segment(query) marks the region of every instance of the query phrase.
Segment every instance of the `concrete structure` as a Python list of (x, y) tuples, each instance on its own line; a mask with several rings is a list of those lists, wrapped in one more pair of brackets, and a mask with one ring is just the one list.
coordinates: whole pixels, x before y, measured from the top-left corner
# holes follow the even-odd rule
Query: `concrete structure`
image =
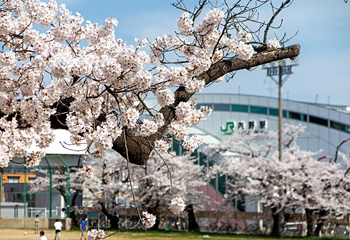
[[(21, 229), (21, 228), (28, 229), (34, 229), (34, 219), (28, 218), (0, 218), (0, 228)], [(39, 225), (39, 229), (54, 229), (54, 223), (56, 219), (52, 218), (53, 219), (45, 218), (41, 218), (40, 221)], [(68, 219), (61, 219), (60, 221), (62, 222), (64, 231), (65, 230), (70, 230), (71, 228), (71, 219), (67, 218)]]

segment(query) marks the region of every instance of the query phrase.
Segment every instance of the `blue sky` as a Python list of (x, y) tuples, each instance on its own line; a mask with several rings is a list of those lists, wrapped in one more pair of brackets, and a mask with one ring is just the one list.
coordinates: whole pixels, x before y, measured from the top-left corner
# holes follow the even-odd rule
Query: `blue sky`
[[(281, 14), (284, 19), (283, 28), (275, 32), (279, 38), (285, 32), (291, 36), (298, 31), (297, 36), (286, 45), (297, 43), (301, 44), (301, 54), (299, 58), (299, 65), (293, 69), (294, 74), (290, 76), (283, 88), (283, 98), (300, 101), (313, 102), (327, 103), (350, 106), (350, 3), (346, 4), (343, 0), (313, 0), (301, 1), (295, 0), (293, 4)], [(135, 37), (154, 39), (156, 36), (174, 32), (176, 28), (176, 20), (182, 13), (169, 4), (173, 1), (165, 0), (94, 0), (58, 0), (58, 3), (65, 3), (71, 11), (81, 13), (85, 20), (102, 23), (109, 17), (114, 17), (118, 19), (119, 23), (116, 29), (116, 36), (133, 45)], [(251, 72), (244, 70), (237, 73), (235, 77), (229, 83), (225, 82), (208, 87), (202, 92), (209, 93), (230, 93), (253, 94), (276, 97), (278, 93), (276, 85), (266, 76), (266, 72), (259, 68)]]

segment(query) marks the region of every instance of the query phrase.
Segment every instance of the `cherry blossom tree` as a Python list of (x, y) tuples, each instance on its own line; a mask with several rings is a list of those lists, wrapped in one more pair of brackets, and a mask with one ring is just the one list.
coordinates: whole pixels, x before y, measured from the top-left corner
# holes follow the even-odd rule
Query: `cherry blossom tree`
[[(143, 209), (147, 209), (148, 213), (154, 214), (156, 217), (154, 228), (158, 229), (161, 210), (170, 210), (177, 214), (183, 211), (186, 205), (193, 204), (199, 209), (206, 199), (202, 192), (197, 190), (199, 186), (206, 185), (203, 175), (204, 173), (202, 167), (194, 163), (195, 159), (191, 160), (190, 155), (180, 156), (174, 156), (168, 153), (160, 154), (155, 152), (151, 154), (150, 159), (145, 165), (141, 166), (133, 165), (128, 167), (128, 163), (120, 156), (114, 155), (113, 164), (117, 163), (118, 168), (124, 173), (125, 178), (121, 179), (124, 183), (123, 188), (119, 187), (121, 197), (126, 200), (135, 198), (135, 202), (131, 204)], [(130, 184), (132, 184), (134, 191), (130, 191)], [(184, 208), (178, 208), (179, 205)]]
[[(198, 5), (191, 7), (182, 0), (177, 1), (172, 5), (184, 12), (177, 21), (178, 28), (173, 35), (167, 34), (159, 37), (154, 41), (140, 40), (136, 46), (129, 46), (121, 39), (116, 37), (114, 28), (118, 22), (115, 18), (108, 18), (103, 26), (86, 21), (79, 13), (74, 14), (68, 10), (64, 4), (58, 6), (55, 0), (44, 2), (37, 0), (2, 0), (0, 12), (0, 39), (2, 46), (0, 57), (0, 93), (0, 166), (5, 167), (14, 156), (22, 157), (30, 154), (29, 149), (33, 144), (44, 149), (53, 141), (53, 128), (67, 129), (72, 135), (72, 142), (78, 144), (83, 140), (87, 142), (87, 152), (93, 143), (95, 147), (93, 154), (97, 156), (110, 149), (114, 149), (130, 162), (145, 165), (153, 148), (159, 151), (168, 149), (167, 140), (171, 137), (184, 141), (186, 148), (192, 150), (202, 142), (199, 137), (188, 137), (188, 128), (205, 119), (211, 110), (203, 106), (198, 110), (194, 108), (195, 102), (191, 100), (193, 94), (199, 92), (202, 88), (222, 79), (225, 75), (242, 69), (250, 69), (265, 63), (298, 56), (300, 49), (300, 45), (284, 46), (287, 38), (268, 40), (270, 28), (274, 27), (274, 21), (283, 9), (290, 5), (290, 0), (283, 1), (279, 7), (269, 0), (228, 2), (213, 2), (206, 0), (199, 0)], [(156, 111), (145, 104), (144, 100), (151, 92), (156, 96), (161, 109)], [(273, 11), (270, 20), (259, 20), (258, 10), (264, 6), (271, 6)], [(35, 154), (27, 160), (36, 164), (40, 161), (41, 155)], [(148, 53), (141, 48), (148, 47)], [(145, 113), (152, 118), (145, 119)], [(151, 70), (145, 69), (152, 65)]]
[[(274, 218), (274, 222), (273, 235), (280, 235), (278, 229), (279, 213), (288, 212), (292, 212), (301, 207), (305, 209), (307, 218), (308, 228), (308, 234), (311, 235), (313, 227), (312, 214), (314, 210), (318, 210), (341, 214), (347, 214), (349, 210), (345, 203), (349, 196), (348, 186), (350, 178), (345, 173), (344, 167), (339, 164), (332, 164), (319, 160), (320, 152), (313, 153), (313, 152), (301, 150), (294, 142), (300, 134), (304, 132), (304, 127), (286, 124), (284, 128), (284, 141), (283, 162), (279, 161), (276, 147), (277, 146), (277, 138), (275, 133), (268, 132), (258, 133), (239, 133), (234, 135), (231, 139), (224, 141), (218, 145), (206, 148), (206, 152), (220, 164), (213, 167), (213, 171), (229, 175), (231, 180), (228, 184), (227, 193), (228, 199), (233, 199), (239, 194), (250, 195), (250, 201), (259, 201), (270, 207)], [(344, 154), (339, 154), (345, 159)]]

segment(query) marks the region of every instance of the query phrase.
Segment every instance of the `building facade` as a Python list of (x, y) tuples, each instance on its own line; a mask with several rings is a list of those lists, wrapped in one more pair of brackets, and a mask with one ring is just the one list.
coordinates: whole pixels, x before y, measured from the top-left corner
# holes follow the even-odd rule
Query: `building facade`
[[(199, 94), (194, 97), (198, 100), (197, 108), (203, 105), (212, 108), (213, 112), (207, 119), (195, 127), (220, 140), (227, 139), (235, 131), (241, 129), (278, 131), (278, 99), (276, 98), (247, 95), (225, 94)], [(342, 141), (350, 138), (350, 107), (344, 106), (325, 105), (287, 100), (283, 100), (282, 104), (283, 108), (283, 123), (300, 124), (306, 127), (305, 132), (297, 141), (298, 145), (304, 150), (316, 151), (323, 149), (323, 155), (334, 156), (337, 147)]]

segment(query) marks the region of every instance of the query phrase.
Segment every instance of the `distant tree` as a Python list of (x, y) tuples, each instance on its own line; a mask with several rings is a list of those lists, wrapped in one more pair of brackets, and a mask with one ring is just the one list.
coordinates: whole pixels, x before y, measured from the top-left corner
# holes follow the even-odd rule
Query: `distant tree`
[[(157, 218), (154, 228), (158, 230), (159, 224), (160, 210), (169, 210), (169, 204), (174, 197), (181, 197), (187, 205), (193, 205), (199, 210), (205, 202), (206, 203), (207, 197), (203, 195), (203, 192), (199, 191), (198, 187), (206, 184), (203, 174), (204, 173), (202, 167), (194, 163), (194, 162), (189, 155), (183, 156), (176, 156), (166, 153), (163, 154), (153, 153), (149, 161), (144, 166), (134, 166), (130, 167), (130, 176), (127, 180), (132, 182), (135, 189), (135, 203), (142, 208), (155, 215)], [(130, 191), (125, 191), (123, 194), (124, 199), (131, 199), (133, 193)], [(120, 156), (120, 166), (124, 166), (125, 171), (127, 170), (126, 165), (126, 161)]]
[(308, 220), (308, 234), (311, 235), (313, 226), (312, 221), (312, 213), (315, 209), (319, 210), (341, 214), (347, 214), (350, 209), (343, 203), (350, 197), (348, 189), (350, 177), (344, 175), (345, 171), (340, 164), (331, 164), (328, 162), (317, 161), (320, 154), (302, 150), (296, 145), (295, 141), (300, 134), (304, 132), (304, 127), (285, 124), (284, 129), (284, 141), (283, 162), (279, 161), (276, 147), (277, 143), (276, 134), (271, 132), (249, 133), (242, 133), (234, 134), (232, 138), (217, 145), (206, 148), (207, 154), (221, 163), (214, 166), (212, 170), (230, 176), (226, 196), (230, 199), (236, 198), (238, 194), (250, 195), (250, 201), (259, 201), (270, 207), (274, 218), (273, 235), (281, 235), (280, 223), (282, 222), (281, 215), (284, 212), (293, 212), (300, 207), (304, 208), (306, 212)]

